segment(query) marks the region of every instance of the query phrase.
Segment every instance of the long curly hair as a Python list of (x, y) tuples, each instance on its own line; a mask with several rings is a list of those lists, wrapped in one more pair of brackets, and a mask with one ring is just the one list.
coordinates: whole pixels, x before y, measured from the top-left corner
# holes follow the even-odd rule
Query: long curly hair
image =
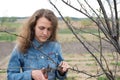
[(46, 9), (40, 9), (36, 11), (27, 21), (23, 26), (21, 30), (19, 35), (22, 36), (17, 38), (19, 50), (23, 53), (27, 52), (27, 49), (31, 46), (31, 42), (32, 42), (35, 36), (35, 30), (34, 29), (38, 19), (42, 17), (44, 17), (49, 20), (52, 24), (53, 29), (52, 27), (53, 30), (52, 31), (51, 37), (50, 35), (49, 41), (56, 41), (56, 35), (58, 23), (58, 20), (54, 13), (50, 10)]

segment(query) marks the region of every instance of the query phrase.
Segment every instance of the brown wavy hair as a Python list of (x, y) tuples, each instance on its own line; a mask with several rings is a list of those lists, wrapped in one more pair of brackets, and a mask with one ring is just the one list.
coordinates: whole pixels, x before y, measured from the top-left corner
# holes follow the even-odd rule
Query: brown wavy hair
[(50, 10), (46, 9), (40, 9), (36, 11), (27, 21), (23, 26), (21, 30), (19, 35), (22, 36), (17, 38), (19, 50), (23, 53), (25, 53), (30, 46), (31, 46), (31, 42), (32, 42), (35, 36), (35, 30), (34, 30), (36, 23), (39, 18), (44, 17), (49, 20), (52, 24), (52, 28), (53, 26), (52, 30), (53, 28), (51, 36), (49, 39), (49, 41), (56, 41), (56, 35), (58, 23), (58, 20), (54, 13)]

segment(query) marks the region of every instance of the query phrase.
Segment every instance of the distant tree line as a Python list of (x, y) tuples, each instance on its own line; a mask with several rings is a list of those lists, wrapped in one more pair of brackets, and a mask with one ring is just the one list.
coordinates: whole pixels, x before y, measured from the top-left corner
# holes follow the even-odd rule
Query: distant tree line
[(16, 17), (0, 17), (0, 22), (14, 22), (18, 19)]
[(4, 22), (14, 22), (18, 20), (16, 19), (24, 19), (28, 17), (0, 17), (0, 21), (1, 23)]

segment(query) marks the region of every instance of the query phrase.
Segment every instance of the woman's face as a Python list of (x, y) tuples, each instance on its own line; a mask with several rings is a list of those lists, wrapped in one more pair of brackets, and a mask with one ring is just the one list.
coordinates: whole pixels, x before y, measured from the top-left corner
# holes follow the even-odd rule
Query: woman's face
[(50, 36), (51, 36), (52, 32), (52, 26), (50, 21), (44, 17), (42, 17), (38, 19), (35, 27), (35, 37), (39, 42), (43, 42), (47, 41)]

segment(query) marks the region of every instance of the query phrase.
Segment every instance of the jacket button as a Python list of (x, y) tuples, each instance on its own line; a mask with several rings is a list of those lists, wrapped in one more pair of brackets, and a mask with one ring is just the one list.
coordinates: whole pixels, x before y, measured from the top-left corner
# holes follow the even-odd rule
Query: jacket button
[(44, 56), (41, 56), (42, 59), (44, 59)]

